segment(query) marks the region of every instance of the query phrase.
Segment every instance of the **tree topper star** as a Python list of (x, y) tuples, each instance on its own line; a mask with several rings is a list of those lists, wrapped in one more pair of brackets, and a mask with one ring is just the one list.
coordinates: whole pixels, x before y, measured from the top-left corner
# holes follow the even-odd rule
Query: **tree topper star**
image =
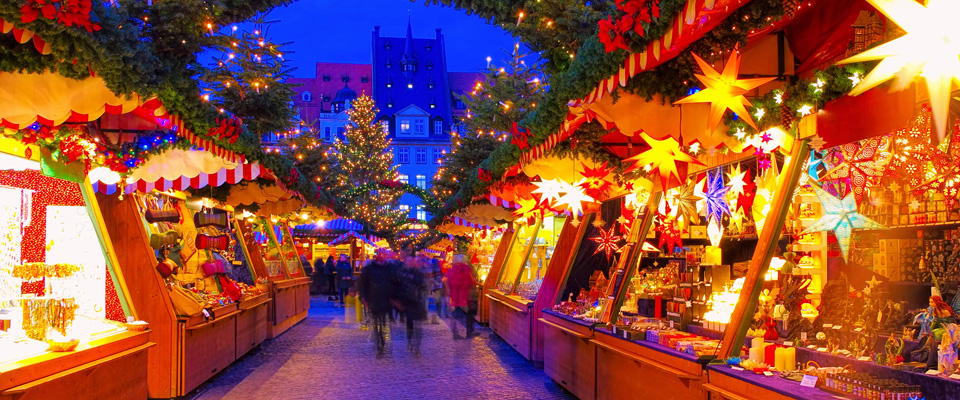
[(869, 72), (849, 94), (855, 96), (863, 93), (890, 79), (895, 79), (892, 89), (896, 91), (905, 89), (916, 77), (923, 77), (929, 94), (938, 138), (942, 141), (945, 135), (953, 81), (960, 81), (960, 30), (951, 28), (960, 12), (960, 2), (953, 0), (928, 0), (925, 6), (915, 0), (866, 0), (908, 34), (838, 62), (844, 64), (876, 60), (882, 60), (873, 70)]
[(738, 51), (733, 51), (725, 64), (722, 72), (718, 72), (709, 64), (695, 54), (692, 55), (704, 74), (695, 74), (698, 80), (706, 86), (706, 88), (688, 97), (678, 100), (674, 104), (702, 103), (707, 102), (712, 104), (708, 120), (707, 129), (711, 131), (717, 127), (722, 120), (724, 112), (728, 109), (737, 114), (742, 120), (755, 129), (759, 130), (745, 107), (753, 105), (743, 96), (750, 91), (777, 78), (776, 77), (745, 79), (737, 79), (741, 58)]

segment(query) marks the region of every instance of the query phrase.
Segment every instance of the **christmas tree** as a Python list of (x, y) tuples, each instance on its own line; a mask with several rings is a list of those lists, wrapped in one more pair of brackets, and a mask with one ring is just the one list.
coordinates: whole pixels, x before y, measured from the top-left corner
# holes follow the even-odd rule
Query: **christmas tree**
[(405, 223), (406, 213), (398, 208), (398, 201), (404, 192), (394, 184), (398, 175), (393, 160), (392, 152), (389, 148), (390, 143), (382, 126), (374, 121), (377, 113), (374, 102), (369, 96), (363, 94), (351, 103), (351, 107), (347, 111), (351, 124), (345, 132), (345, 138), (336, 140), (331, 152), (336, 165), (336, 174), (335, 190), (340, 193), (339, 201), (346, 216), (363, 225), (365, 233), (377, 235), (386, 239), (392, 239), (396, 237), (400, 228)]
[(337, 183), (340, 178), (333, 155), (332, 147), (318, 140), (316, 130), (310, 129), (282, 137), (279, 142), (282, 155), (294, 163), (293, 164), (307, 180), (314, 182), (318, 187), (328, 192), (331, 196), (336, 197), (341, 186)]
[(226, 110), (241, 118), (245, 126), (251, 131), (260, 135), (269, 134), (285, 135), (290, 133), (295, 125), (296, 110), (290, 106), (290, 100), (295, 93), (292, 89), (292, 85), (285, 82), (293, 70), (286, 67), (281, 44), (272, 43), (266, 37), (269, 26), (274, 22), (265, 22), (262, 15), (253, 21), (253, 32), (243, 31), (238, 33), (236, 27), (231, 28), (231, 33), (223, 35), (216, 35), (220, 54), (210, 69), (204, 71), (203, 78), (205, 85), (213, 93), (203, 95), (222, 110)]
[[(541, 65), (536, 62), (526, 63), (527, 54), (523, 53), (517, 45), (504, 66), (500, 67), (491, 64), (485, 72), (483, 80), (477, 83), (471, 93), (461, 96), (467, 109), (467, 117), (463, 119), (464, 130), (463, 134), (451, 133), (451, 153), (444, 158), (443, 165), (434, 177), (432, 185), (434, 195), (443, 199), (452, 197), (459, 191), (461, 182), (465, 182), (483, 160), (509, 136), (515, 123), (522, 120), (534, 110), (544, 94), (544, 84), (542, 80)], [(438, 210), (428, 210), (436, 214)]]

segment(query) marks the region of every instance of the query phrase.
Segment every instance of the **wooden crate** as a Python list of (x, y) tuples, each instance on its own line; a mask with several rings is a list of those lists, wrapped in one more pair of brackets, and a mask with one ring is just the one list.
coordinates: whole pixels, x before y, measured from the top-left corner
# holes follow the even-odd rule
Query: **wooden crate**
[(590, 329), (550, 314), (544, 314), (543, 318), (538, 321), (544, 325), (544, 372), (552, 379), (581, 400), (596, 400), (597, 381), (596, 346), (591, 340), (594, 334)]
[(529, 360), (532, 358), (532, 323), (531, 318), (533, 314), (531, 308), (533, 302), (514, 296), (508, 296), (496, 290), (491, 290), (489, 294), (490, 302), (490, 328), (521, 354), (525, 358)]

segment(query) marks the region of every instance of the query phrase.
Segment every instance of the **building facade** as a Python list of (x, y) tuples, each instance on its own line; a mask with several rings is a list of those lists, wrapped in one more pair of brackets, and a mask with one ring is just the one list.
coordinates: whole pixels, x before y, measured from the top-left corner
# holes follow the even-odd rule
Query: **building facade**
[[(451, 130), (460, 130), (460, 121), (465, 115), (465, 107), (459, 96), (472, 90), (477, 81), (483, 77), (481, 73), (447, 72), (443, 33), (437, 28), (434, 38), (414, 38), (409, 20), (404, 38), (380, 36), (380, 27), (375, 25), (372, 37), (372, 64), (317, 63), (315, 78), (291, 78), (290, 82), (299, 84), (292, 104), (300, 109), (300, 118), (305, 127), (313, 128), (319, 139), (327, 143), (343, 135), (349, 123), (345, 110), (353, 99), (364, 93), (372, 97), (379, 111), (377, 120), (386, 131), (400, 176), (400, 180), (428, 190), (430, 182), (439, 167), (444, 154), (449, 150)], [(424, 220), (430, 218), (418, 197), (408, 194), (401, 199), (401, 207), (409, 211), (409, 217)]]

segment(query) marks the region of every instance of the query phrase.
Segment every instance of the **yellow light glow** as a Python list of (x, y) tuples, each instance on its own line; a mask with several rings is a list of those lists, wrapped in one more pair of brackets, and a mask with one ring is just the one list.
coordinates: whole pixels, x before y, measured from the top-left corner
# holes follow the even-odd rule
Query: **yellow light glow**
[(914, 0), (866, 0), (905, 31), (906, 35), (838, 62), (844, 64), (876, 60), (882, 60), (849, 94), (858, 95), (894, 77), (893, 90), (903, 90), (918, 77), (924, 78), (929, 93), (937, 135), (942, 140), (945, 134), (952, 83), (960, 80), (960, 30), (952, 28), (956, 15), (960, 14), (960, 2), (953, 0), (929, 0), (925, 6)]
[(733, 311), (738, 301), (745, 279), (744, 276), (736, 280), (722, 291), (714, 292), (711, 296), (710, 304), (712, 303), (711, 310), (705, 313), (703, 319), (712, 322), (727, 324), (730, 320)]
[(741, 59), (737, 51), (733, 51), (725, 65), (722, 72), (718, 72), (709, 64), (694, 53), (693, 56), (705, 75), (695, 75), (706, 88), (694, 94), (677, 101), (673, 104), (706, 103), (711, 103), (711, 108), (707, 128), (711, 130), (717, 127), (722, 120), (724, 112), (728, 109), (740, 116), (746, 123), (755, 129), (758, 129), (744, 106), (753, 105), (743, 96), (751, 90), (775, 79), (775, 77), (746, 79), (738, 79), (738, 75)]

